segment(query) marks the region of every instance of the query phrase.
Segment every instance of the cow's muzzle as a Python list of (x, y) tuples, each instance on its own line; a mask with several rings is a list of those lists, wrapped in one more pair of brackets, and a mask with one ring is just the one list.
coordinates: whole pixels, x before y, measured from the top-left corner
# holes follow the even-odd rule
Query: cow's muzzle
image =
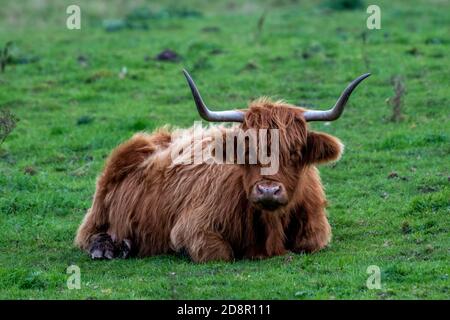
[(286, 205), (288, 201), (287, 193), (283, 185), (279, 183), (273, 182), (261, 182), (255, 184), (253, 188), (250, 196), (250, 200), (255, 207), (259, 209), (271, 211), (275, 210), (282, 206)]

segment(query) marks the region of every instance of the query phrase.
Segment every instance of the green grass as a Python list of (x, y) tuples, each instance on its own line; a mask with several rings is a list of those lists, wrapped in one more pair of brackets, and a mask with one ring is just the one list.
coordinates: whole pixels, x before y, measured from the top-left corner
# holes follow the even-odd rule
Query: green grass
[[(0, 15), (0, 45), (15, 41), (15, 57), (27, 58), (30, 63), (9, 65), (0, 77), (0, 109), (9, 109), (20, 118), (18, 126), (0, 147), (0, 299), (26, 298), (187, 299), (195, 298), (336, 299), (449, 299), (450, 129), (450, 36), (448, 32), (450, 4), (446, 1), (376, 1), (382, 11), (382, 30), (366, 30), (366, 6), (352, 10), (334, 10), (317, 1), (226, 2), (194, 1), (184, 8), (198, 11), (190, 15), (173, 9), (177, 2), (147, 3), (152, 12), (160, 13), (144, 21), (148, 28), (105, 32), (102, 20), (123, 18), (136, 7), (124, 1), (81, 1), (82, 30), (72, 31), (65, 29), (65, 7), (73, 1), (23, 1), (3, 0)], [(345, 154), (337, 166), (321, 166), (321, 173), (330, 204), (328, 211), (333, 230), (333, 240), (329, 248), (313, 255), (291, 255), (259, 261), (243, 261), (197, 265), (175, 255), (115, 261), (92, 261), (72, 244), (76, 230), (91, 201), (96, 179), (110, 150), (137, 131), (151, 131), (164, 123), (186, 128), (199, 118), (181, 71), (184, 66), (191, 71), (206, 101), (218, 109), (243, 108), (250, 99), (265, 95), (316, 108), (325, 108), (332, 104), (350, 80), (369, 70), (373, 75), (356, 90), (342, 118), (330, 124), (311, 123), (312, 129), (328, 132), (342, 139), (346, 146)], [(404, 122), (390, 123), (391, 107), (385, 101), (394, 94), (390, 79), (397, 75), (403, 76), (407, 90), (404, 100)], [(68, 290), (66, 268), (74, 263), (81, 268), (81, 290)], [(378, 265), (382, 272), (380, 290), (369, 290), (365, 284), (369, 265)], [(159, 62), (152, 58), (167, 47), (182, 55), (179, 62)], [(257, 31), (258, 21), (266, 7), (267, 13), (261, 32)], [(88, 66), (82, 67), (76, 59), (81, 55), (88, 59)], [(123, 66), (129, 71), (123, 80), (118, 75)], [(388, 178), (395, 171), (399, 177)]]

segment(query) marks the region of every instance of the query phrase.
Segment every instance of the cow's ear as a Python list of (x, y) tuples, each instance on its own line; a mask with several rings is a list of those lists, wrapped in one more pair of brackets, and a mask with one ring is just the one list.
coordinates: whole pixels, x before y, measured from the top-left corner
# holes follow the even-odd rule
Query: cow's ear
[(324, 163), (338, 160), (342, 153), (344, 147), (340, 140), (330, 135), (324, 133), (312, 132), (308, 132), (306, 145), (305, 145), (303, 154), (304, 156), (304, 160), (308, 163)]

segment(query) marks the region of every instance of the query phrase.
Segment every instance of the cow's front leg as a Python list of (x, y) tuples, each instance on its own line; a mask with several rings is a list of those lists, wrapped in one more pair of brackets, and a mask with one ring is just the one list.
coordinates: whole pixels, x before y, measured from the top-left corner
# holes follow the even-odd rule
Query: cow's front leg
[(186, 252), (194, 262), (223, 261), (232, 261), (234, 258), (233, 251), (230, 244), (223, 239), (221, 235), (213, 231), (197, 230), (190, 224), (185, 224), (180, 221), (174, 227), (171, 232), (171, 247), (177, 252)]
[(331, 239), (331, 229), (324, 209), (311, 210), (309, 211), (302, 209), (295, 213), (290, 224), (290, 233), (288, 241), (290, 249), (291, 250), (298, 253), (305, 252), (309, 253), (318, 251), (327, 246)]
[(231, 261), (234, 259), (233, 255), (233, 251), (229, 243), (224, 240), (219, 234), (211, 232), (201, 232), (192, 236), (192, 237), (185, 247), (189, 255), (194, 262), (222, 261)]

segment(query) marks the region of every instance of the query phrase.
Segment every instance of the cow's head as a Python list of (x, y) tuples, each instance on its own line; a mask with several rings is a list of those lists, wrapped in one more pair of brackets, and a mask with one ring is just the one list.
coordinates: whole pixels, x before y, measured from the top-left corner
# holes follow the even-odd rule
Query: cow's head
[[(273, 102), (265, 98), (259, 99), (251, 103), (247, 110), (217, 111), (210, 111), (204, 103), (196, 86), (189, 74), (183, 70), (193, 95), (199, 113), (206, 121), (223, 122), (240, 122), (242, 130), (254, 129), (278, 129), (278, 157), (279, 165), (276, 174), (264, 175), (260, 171), (262, 165), (259, 161), (255, 164), (245, 164), (240, 167), (244, 170), (243, 177), (243, 182), (248, 199), (257, 210), (274, 211), (289, 205), (292, 201), (296, 190), (301, 184), (304, 177), (304, 168), (314, 164), (323, 163), (337, 160), (341, 154), (343, 146), (337, 138), (324, 133), (315, 132), (308, 130), (307, 121), (332, 121), (339, 118), (352, 92), (360, 82), (371, 74), (364, 74), (350, 83), (340, 96), (333, 108), (326, 111), (308, 110), (285, 103), (281, 101)], [(252, 152), (248, 148), (252, 146), (246, 146), (246, 153)], [(270, 143), (271, 139), (268, 137), (264, 140)], [(270, 136), (271, 130), (266, 130), (267, 134)]]

